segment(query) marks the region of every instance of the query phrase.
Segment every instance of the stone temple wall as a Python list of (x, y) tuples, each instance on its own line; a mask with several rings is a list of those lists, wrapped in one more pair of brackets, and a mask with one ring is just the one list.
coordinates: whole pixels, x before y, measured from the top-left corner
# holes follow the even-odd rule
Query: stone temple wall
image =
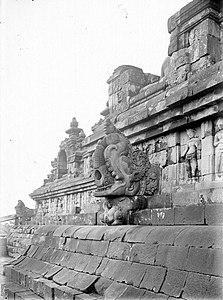
[[(2, 287), (2, 294), (6, 299), (28, 297), (35, 299), (154, 299), (222, 299), (223, 257), (222, 247), (223, 201), (223, 1), (211, 0), (194, 0), (168, 19), (168, 30), (170, 34), (168, 57), (164, 60), (160, 76), (144, 72), (139, 68), (127, 65), (118, 67), (108, 79), (109, 95), (106, 107), (101, 113), (104, 118), (92, 127), (93, 134), (87, 138), (74, 117), (70, 124), (70, 128), (65, 132), (69, 135), (60, 145), (57, 157), (51, 162), (52, 170), (45, 180), (43, 185), (29, 195), (36, 203), (36, 215), (29, 225), (15, 226), (8, 237), (7, 245), (9, 255), (18, 258), (5, 266), (4, 271), (10, 282)], [(128, 224), (123, 226), (85, 226), (89, 225), (102, 225), (100, 216), (106, 206), (107, 199), (94, 197), (100, 194), (96, 172), (101, 166), (105, 166), (105, 159), (98, 169), (92, 169), (95, 162), (94, 152), (105, 140), (104, 125), (113, 123), (117, 130), (112, 132), (122, 137), (125, 142), (127, 137), (136, 153), (140, 153), (150, 161), (150, 170), (158, 170), (155, 187), (149, 195), (145, 196), (143, 208), (131, 212), (128, 216)]]
[[(183, 224), (189, 223), (187, 216), (188, 212), (199, 211), (214, 213), (219, 212), (218, 216), (212, 217), (211, 223), (222, 223), (223, 201), (223, 2), (212, 0), (194, 0), (168, 19), (168, 31), (170, 35), (170, 43), (168, 49), (168, 56), (162, 64), (161, 76), (145, 73), (139, 68), (127, 65), (116, 68), (108, 80), (109, 92), (108, 101), (105, 109), (100, 114), (105, 118), (110, 118), (117, 128), (121, 130), (130, 141), (134, 148), (139, 148), (146, 152), (151, 164), (160, 168), (160, 174), (159, 187), (153, 196), (147, 196), (147, 209), (133, 214), (131, 220), (135, 224), (176, 224), (177, 214), (181, 214)], [(92, 127), (93, 134), (86, 137), (74, 117), (67, 132), (68, 136), (60, 145), (59, 153), (51, 164), (53, 168), (43, 186), (37, 189), (30, 195), (36, 203), (37, 213), (34, 221), (38, 224), (100, 224), (99, 215), (102, 208), (101, 200), (94, 197), (95, 186), (93, 177), (92, 156), (98, 142), (103, 136), (103, 118)], [(195, 217), (195, 224), (203, 224), (207, 224), (206, 214), (200, 223), (199, 216)]]
[[(135, 300), (164, 299), (222, 299), (223, 290), (222, 279), (223, 274), (222, 261), (222, 226), (99, 226), (49, 225), (47, 226), (23, 226), (23, 231), (17, 232), (18, 235), (29, 236), (29, 243), (27, 248), (20, 252), (20, 256), (9, 264), (4, 266), (4, 271), (11, 282), (2, 287), (4, 299), (48, 299), (52, 300), (61, 299), (86, 299), (90, 300), (103, 299)], [(14, 240), (12, 235), (10, 241)]]

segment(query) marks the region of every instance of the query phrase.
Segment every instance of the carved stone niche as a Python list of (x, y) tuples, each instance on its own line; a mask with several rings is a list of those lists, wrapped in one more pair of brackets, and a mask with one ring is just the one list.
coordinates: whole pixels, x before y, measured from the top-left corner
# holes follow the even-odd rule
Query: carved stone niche
[(134, 151), (129, 141), (112, 123), (110, 119), (106, 119), (104, 125), (105, 136), (97, 144), (93, 157), (93, 173), (96, 186), (95, 197), (101, 197), (105, 198), (103, 205), (104, 212), (101, 216), (102, 222), (108, 225), (115, 225), (128, 224), (130, 213), (133, 211), (146, 208), (147, 204), (146, 195), (152, 195), (158, 191), (159, 179), (159, 168), (151, 165), (145, 152), (136, 148)]

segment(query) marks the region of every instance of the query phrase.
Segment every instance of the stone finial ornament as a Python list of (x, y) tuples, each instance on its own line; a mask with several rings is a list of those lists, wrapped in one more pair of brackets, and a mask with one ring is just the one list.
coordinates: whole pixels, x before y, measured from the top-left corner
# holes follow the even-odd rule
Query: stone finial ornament
[(218, 180), (222, 178), (223, 174), (223, 118), (219, 118), (216, 123), (216, 126), (218, 130), (215, 134), (214, 138), (215, 156), (215, 171), (216, 179)]
[(104, 125), (105, 136), (97, 144), (93, 157), (94, 178), (97, 188), (95, 192), (95, 197), (105, 197), (105, 201), (103, 206), (104, 210), (104, 214), (102, 216), (102, 221), (109, 225), (116, 225), (125, 224), (128, 222), (129, 212), (138, 209), (142, 209), (146, 207), (146, 200), (144, 196), (154, 194), (158, 187), (158, 170), (152, 169), (147, 156), (146, 153), (138, 149), (134, 150), (125, 135), (119, 131), (109, 119), (106, 119)]
[(15, 205), (15, 209), (17, 217), (25, 217), (30, 218), (28, 217), (33, 217), (36, 213), (35, 209), (31, 209), (25, 206), (24, 202), (22, 200), (18, 200), (18, 202), (16, 206)]

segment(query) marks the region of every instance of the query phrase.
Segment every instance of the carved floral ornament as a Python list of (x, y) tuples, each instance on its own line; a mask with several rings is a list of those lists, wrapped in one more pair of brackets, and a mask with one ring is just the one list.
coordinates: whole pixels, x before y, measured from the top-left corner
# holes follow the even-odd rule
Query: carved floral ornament
[(95, 192), (95, 197), (105, 197), (105, 201), (103, 206), (105, 211), (102, 217), (102, 221), (110, 225), (125, 224), (127, 221), (129, 211), (146, 207), (145, 206), (145, 196), (154, 194), (158, 186), (158, 177), (157, 170), (152, 167), (145, 152), (138, 149), (133, 150), (133, 149), (129, 141), (124, 134), (119, 131), (109, 119), (106, 119), (104, 123), (104, 128), (105, 136), (97, 144), (93, 157), (94, 178), (97, 188)]

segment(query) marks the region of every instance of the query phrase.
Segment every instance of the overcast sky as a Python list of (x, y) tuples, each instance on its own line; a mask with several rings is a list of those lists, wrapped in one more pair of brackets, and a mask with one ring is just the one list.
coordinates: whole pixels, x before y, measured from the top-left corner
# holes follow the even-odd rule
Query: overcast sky
[(65, 132), (69, 127), (71, 119), (75, 116), (87, 135), (91, 134), (91, 128), (100, 118), (100, 112), (105, 108), (108, 97), (108, 87), (106, 81), (116, 67), (125, 64), (133, 65), (142, 68), (144, 72), (160, 75), (161, 65), (167, 55), (169, 40), (169, 35), (167, 31), (167, 19), (190, 1), (186, 0), (33, 0), (1, 0), (1, 22), (1, 65), (1, 182), (0, 215), (12, 214), (19, 199), (23, 200), (27, 206), (34, 207), (34, 202), (29, 197), (29, 193), (42, 185), (44, 179), (51, 169), (50, 162), (57, 156), (60, 142), (67, 136)]

